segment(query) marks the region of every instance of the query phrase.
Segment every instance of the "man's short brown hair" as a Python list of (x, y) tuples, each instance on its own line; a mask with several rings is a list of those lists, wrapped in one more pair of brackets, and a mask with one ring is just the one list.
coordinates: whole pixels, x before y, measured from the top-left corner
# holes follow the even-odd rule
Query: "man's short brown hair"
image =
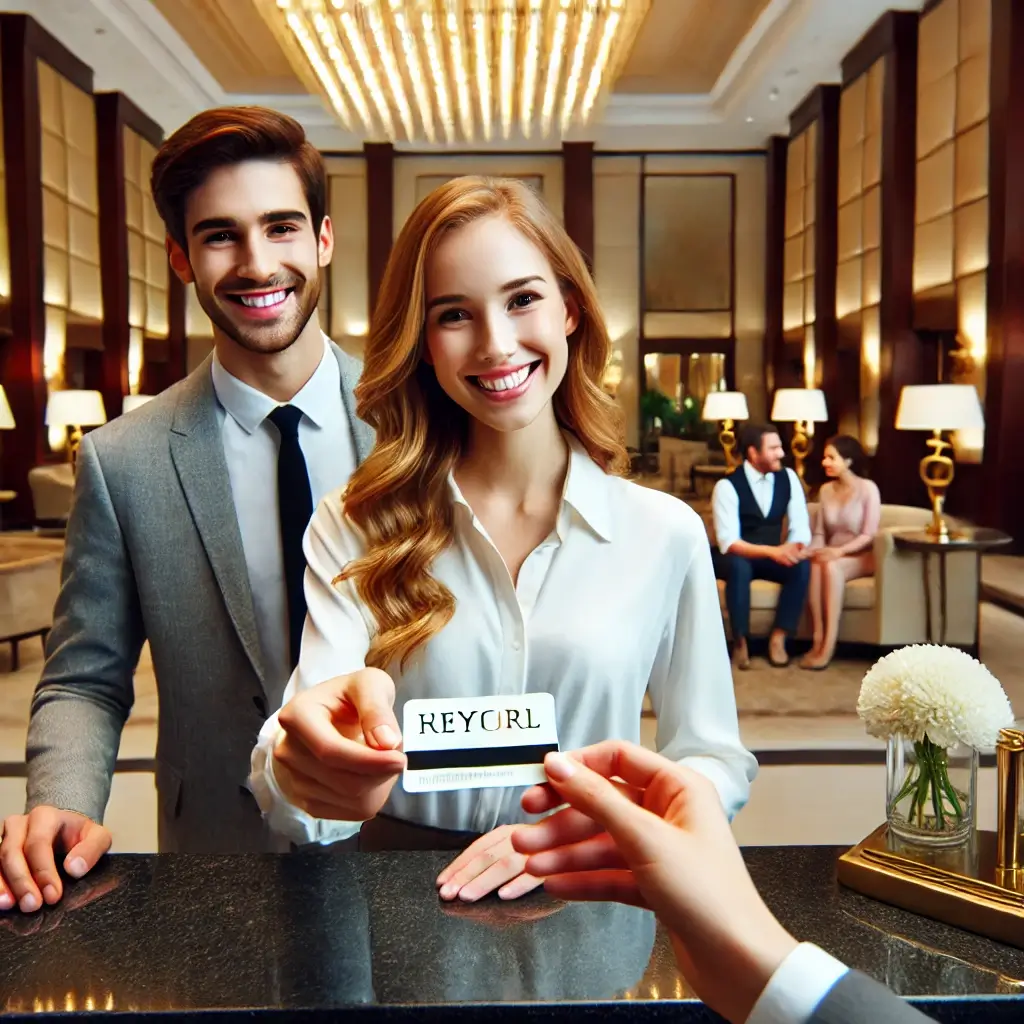
[(202, 112), (175, 131), (162, 145), (154, 160), (151, 176), (151, 188), (155, 203), (169, 235), (187, 252), (185, 209), (190, 194), (216, 169), (250, 160), (262, 159), (290, 163), (300, 179), (310, 212), (313, 229), (318, 233), (326, 211), (326, 172), (320, 152), (307, 140), (302, 126), (292, 118), (271, 109), (257, 106), (218, 107)]

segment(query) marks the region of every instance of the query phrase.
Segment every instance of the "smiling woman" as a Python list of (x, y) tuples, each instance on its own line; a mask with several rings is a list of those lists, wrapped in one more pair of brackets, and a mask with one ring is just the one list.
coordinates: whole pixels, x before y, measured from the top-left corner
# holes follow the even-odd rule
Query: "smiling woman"
[(525, 815), (514, 786), (423, 792), (394, 787), (406, 764), (398, 718), (409, 700), (550, 694), (554, 700), (559, 746), (566, 750), (616, 736), (639, 740), (642, 705), (648, 691), (657, 715), (659, 750), (711, 777), (729, 815), (744, 805), (757, 764), (740, 743), (730, 669), (706, 533), (698, 515), (675, 498), (627, 481), (619, 409), (600, 387), (610, 345), (589, 273), (578, 250), (539, 197), (520, 182), (465, 177), (443, 185), (419, 204), (392, 250), (370, 331), (363, 376), (356, 390), (359, 415), (376, 429), (376, 446), (343, 491), (324, 499), (312, 519), (306, 541), (308, 613), (299, 661), (279, 712), (267, 720), (253, 755), (252, 788), (272, 827), (301, 844), (357, 837), (360, 848), (468, 848), (436, 879), (442, 898), (473, 901), (492, 891), (511, 899), (539, 886), (510, 840)]

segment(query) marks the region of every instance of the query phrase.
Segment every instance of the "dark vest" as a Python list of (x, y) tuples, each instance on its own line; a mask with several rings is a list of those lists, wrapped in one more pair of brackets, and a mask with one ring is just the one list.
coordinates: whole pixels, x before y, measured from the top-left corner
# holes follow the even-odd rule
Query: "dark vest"
[(777, 547), (782, 541), (782, 528), (791, 495), (791, 484), (788, 472), (784, 469), (773, 474), (774, 480), (773, 500), (767, 516), (763, 514), (755, 498), (742, 464), (727, 477), (737, 492), (739, 504), (740, 537), (747, 543)]

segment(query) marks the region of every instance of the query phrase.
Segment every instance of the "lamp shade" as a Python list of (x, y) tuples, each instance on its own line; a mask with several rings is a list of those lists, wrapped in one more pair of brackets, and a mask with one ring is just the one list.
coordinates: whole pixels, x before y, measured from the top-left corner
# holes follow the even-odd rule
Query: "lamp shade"
[(828, 418), (827, 407), (824, 393), (819, 389), (781, 388), (776, 391), (771, 414), (771, 420), (782, 422), (826, 422)]
[(45, 423), (50, 426), (74, 426), (79, 427), (100, 425), (106, 422), (105, 408), (100, 392), (93, 390), (58, 390), (49, 392), (45, 418)]
[(733, 420), (745, 420), (750, 417), (745, 395), (741, 392), (727, 391), (712, 391), (707, 394), (702, 411), (702, 419), (706, 421)]
[(140, 407), (148, 402), (156, 396), (139, 394), (129, 394), (124, 396), (123, 395), (122, 411), (126, 413)]
[(978, 393), (972, 384), (937, 384), (933, 385), (909, 385), (902, 388), (895, 426), (901, 430), (959, 430), (980, 429), (984, 428), (984, 417)]
[(0, 384), (0, 429), (14, 429), (16, 425), (5, 391), (4, 387)]

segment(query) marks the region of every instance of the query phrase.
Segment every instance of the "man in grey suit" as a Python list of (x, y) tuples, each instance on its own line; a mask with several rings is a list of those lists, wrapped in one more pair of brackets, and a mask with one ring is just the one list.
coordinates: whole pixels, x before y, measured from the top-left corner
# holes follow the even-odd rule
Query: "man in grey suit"
[(704, 776), (637, 745), (616, 739), (570, 753), (546, 755), (545, 769), (550, 785), (532, 787), (521, 798), (524, 809), (534, 815), (565, 808), (515, 832), (512, 842), (518, 852), (529, 855), (525, 871), (545, 878), (545, 890), (555, 898), (622, 902), (651, 908), (668, 930), (679, 966), (699, 998), (733, 1024), (918, 1024), (929, 1019), (868, 976), (851, 970), (814, 944), (798, 942), (771, 913), (753, 885), (715, 788)]
[(7, 818), (0, 843), (0, 909), (36, 910), (63, 894), (54, 851), (72, 876), (85, 874), (111, 845), (110, 833), (102, 824), (123, 727), (133, 705), (133, 677), (143, 643), (149, 641), (159, 694), (156, 778), (161, 851), (221, 852), (281, 849), (282, 841), (268, 832), (246, 783), (251, 751), (269, 709), (276, 708), (295, 662), (304, 618), (302, 535), (316, 501), (344, 483), (372, 446), (372, 431), (356, 417), (353, 390), (362, 366), (323, 336), (317, 318), (321, 271), (331, 260), (333, 244), (323, 160), (294, 120), (264, 108), (238, 107), (203, 112), (174, 133), (155, 158), (152, 177), (153, 196), (167, 228), (170, 264), (180, 280), (192, 285), (214, 328), (214, 353), (193, 373), (146, 405), (87, 435), (81, 443), (59, 595), (42, 676), (33, 699), (27, 746), (28, 813)]

